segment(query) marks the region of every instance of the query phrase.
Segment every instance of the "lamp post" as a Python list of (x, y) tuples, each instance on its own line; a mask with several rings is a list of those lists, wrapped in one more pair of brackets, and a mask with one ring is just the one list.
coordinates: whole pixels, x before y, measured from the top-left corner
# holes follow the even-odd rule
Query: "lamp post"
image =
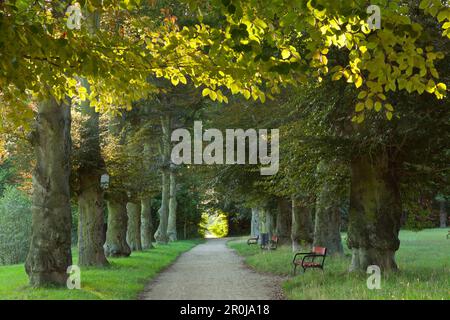
[(109, 185), (110, 177), (107, 173), (103, 174), (102, 174), (100, 178), (100, 185), (103, 190), (104, 190), (108, 189)]

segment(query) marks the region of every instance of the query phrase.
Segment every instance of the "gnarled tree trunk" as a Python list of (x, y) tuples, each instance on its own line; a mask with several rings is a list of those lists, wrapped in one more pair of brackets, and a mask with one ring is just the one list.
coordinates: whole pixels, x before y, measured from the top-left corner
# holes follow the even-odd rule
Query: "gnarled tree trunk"
[(386, 271), (397, 269), (395, 254), (399, 247), (400, 242), (398, 236), (402, 211), (400, 195), (395, 171), (386, 153), (374, 157), (362, 156), (352, 160), (351, 167), (351, 190), (349, 219), (348, 244), (353, 254), (350, 270), (365, 270), (370, 265), (376, 265)]
[(129, 202), (127, 205), (128, 222), (127, 231), (127, 242), (129, 246), (132, 251), (142, 251), (141, 236), (141, 208), (140, 203)]
[(252, 210), (251, 225), (251, 237), (255, 237), (259, 236), (259, 208), (255, 208), (257, 207), (250, 209)]
[(143, 249), (149, 249), (154, 248), (152, 243), (153, 229), (153, 224), (151, 210), (151, 198), (148, 197), (141, 200), (141, 241)]
[(80, 182), (80, 192), (78, 196), (79, 219), (78, 224), (78, 239), (79, 257), (78, 264), (81, 266), (104, 266), (108, 264), (103, 247), (105, 237), (104, 232), (103, 193), (99, 185), (100, 175), (94, 172), (90, 174), (86, 172), (82, 172), (79, 176)]
[(63, 104), (59, 105), (53, 97), (38, 104), (38, 112), (36, 120), (36, 130), (31, 138), (35, 153), (36, 165), (33, 173), (32, 224), (31, 242), (25, 266), (31, 286), (60, 285), (66, 285), (67, 277), (67, 268), (72, 264), (71, 249), (71, 216), (69, 178), (70, 174), (70, 156), (71, 144), (70, 129), (71, 125), (70, 106)]
[(176, 241), (177, 239), (177, 202), (176, 197), (177, 189), (176, 178), (175, 173), (171, 169), (170, 176), (170, 183), (169, 202), (169, 206), (168, 229), (168, 236), (170, 241)]
[(303, 204), (301, 198), (293, 196), (292, 199), (292, 222), (291, 233), (292, 247), (293, 251), (306, 251), (310, 249), (312, 245), (314, 236), (313, 233), (312, 208), (309, 207)]
[(118, 194), (110, 195), (107, 202), (108, 214), (108, 224), (105, 244), (104, 248), (106, 256), (119, 257), (126, 257), (131, 254), (131, 250), (126, 240), (127, 230), (127, 225), (128, 221), (126, 204), (127, 198), (125, 194), (116, 193)]
[(278, 245), (287, 245), (291, 243), (291, 228), (292, 218), (291, 205), (290, 201), (284, 198), (277, 198), (277, 206), (276, 229), (276, 234), (278, 238)]

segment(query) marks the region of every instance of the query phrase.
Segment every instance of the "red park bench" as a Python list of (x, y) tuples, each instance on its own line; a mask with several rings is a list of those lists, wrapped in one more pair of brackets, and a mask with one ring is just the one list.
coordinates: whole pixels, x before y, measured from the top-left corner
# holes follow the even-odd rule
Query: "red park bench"
[[(320, 268), (323, 272), (324, 263), (326, 256), (327, 248), (323, 247), (313, 247), (312, 252), (300, 252), (295, 254), (293, 259), (294, 271), (295, 276), (297, 266), (301, 266), (304, 272), (309, 268)], [(316, 260), (318, 258), (319, 262)], [(303, 256), (303, 258), (300, 257)]]

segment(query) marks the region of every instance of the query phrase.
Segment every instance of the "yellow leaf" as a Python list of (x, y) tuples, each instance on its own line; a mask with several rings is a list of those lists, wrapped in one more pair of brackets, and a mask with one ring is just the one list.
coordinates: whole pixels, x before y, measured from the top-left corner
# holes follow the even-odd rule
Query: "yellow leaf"
[(237, 84), (236, 83), (232, 83), (230, 86), (230, 91), (231, 89), (232, 94), (235, 94), (239, 92), (239, 88)]
[(245, 89), (243, 92), (244, 97), (248, 100), (250, 98), (251, 94), (249, 90)]
[(442, 83), (438, 83), (436, 86), (439, 90), (446, 91), (447, 89), (446, 84)]
[(177, 86), (180, 80), (178, 77), (179, 76), (172, 76), (171, 79), (171, 83), (175, 86)]
[(214, 91), (210, 91), (209, 94), (210, 99), (214, 101), (217, 99), (217, 93)]
[(362, 87), (361, 86), (363, 82), (363, 80), (361, 76), (356, 76), (355, 84), (356, 88)]
[(287, 49), (283, 49), (281, 53), (281, 55), (283, 59), (287, 59), (289, 58), (291, 54), (290, 50)]
[(204, 97), (208, 95), (209, 95), (210, 91), (210, 89), (208, 88), (204, 88), (202, 92), (202, 96)]

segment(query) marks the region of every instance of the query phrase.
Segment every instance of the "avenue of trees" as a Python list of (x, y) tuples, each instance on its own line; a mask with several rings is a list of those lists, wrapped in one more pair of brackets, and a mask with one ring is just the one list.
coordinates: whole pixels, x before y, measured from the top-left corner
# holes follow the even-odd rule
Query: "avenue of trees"
[[(79, 266), (107, 266), (109, 257), (128, 257), (132, 252), (152, 248), (154, 242), (161, 244), (204, 234), (205, 212), (227, 212), (228, 224), (215, 228), (217, 234), (250, 232), (258, 235), (261, 223), (284, 244), (297, 250), (316, 245), (327, 247), (332, 255), (341, 255), (346, 244), (352, 251), (351, 271), (366, 270), (368, 265), (377, 265), (386, 271), (396, 270), (395, 254), (399, 247), (399, 228), (445, 227), (448, 222), (450, 135), (450, 106), (447, 94), (450, 77), (450, 8), (447, 0), (351, 0), (347, 1), (313, 0), (288, 1), (224, 0), (199, 1), (191, 0), (95, 0), (77, 1), (83, 16), (80, 29), (68, 29), (66, 10), (72, 1), (0, 0), (0, 154), (0, 264), (24, 262), (32, 286), (66, 285), (67, 267), (72, 265), (72, 247), (78, 246)], [(218, 165), (204, 166), (176, 165), (171, 162), (171, 132), (178, 128), (193, 130), (194, 120), (202, 120), (204, 128), (280, 129), (280, 171), (274, 176), (261, 176), (258, 165)], [(381, 28), (375, 30), (367, 23), (369, 3), (381, 8)], [(341, 242), (342, 230), (347, 231), (347, 244)]]

